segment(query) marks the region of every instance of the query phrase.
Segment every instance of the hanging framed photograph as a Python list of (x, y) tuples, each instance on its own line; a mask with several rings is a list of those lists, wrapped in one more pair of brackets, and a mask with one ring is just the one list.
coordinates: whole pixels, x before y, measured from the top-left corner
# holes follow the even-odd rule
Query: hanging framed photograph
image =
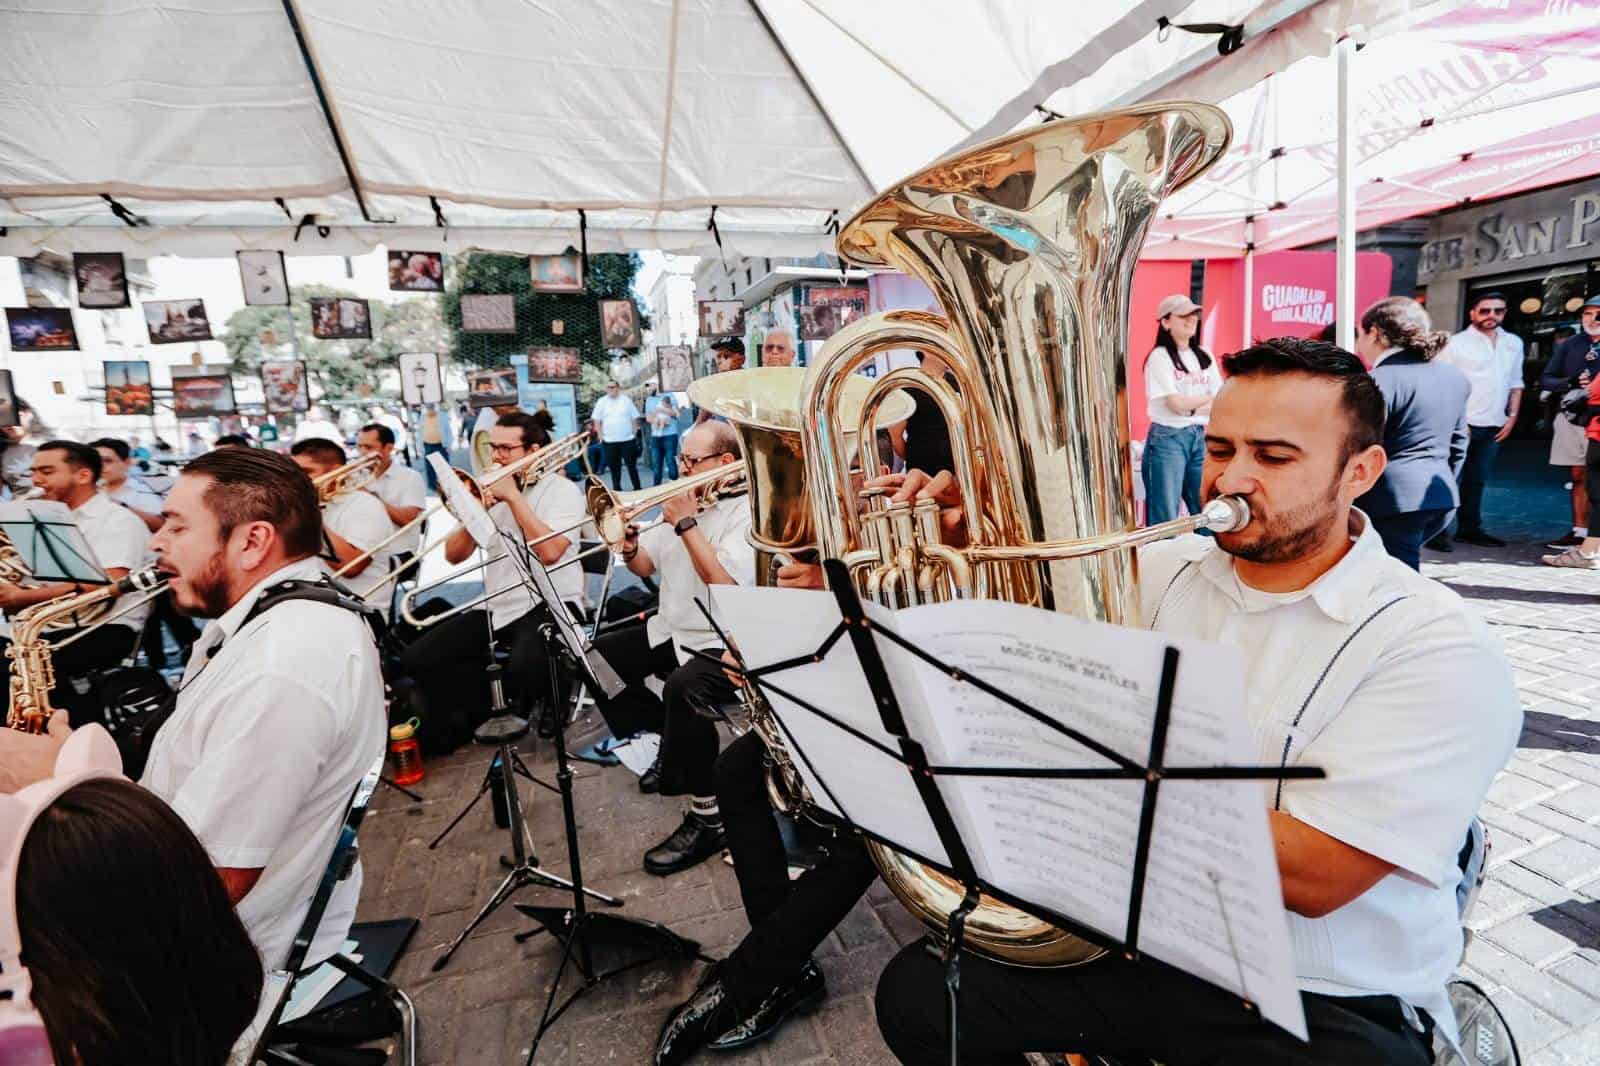
[(468, 404), (471, 409), (479, 410), (483, 408), (517, 404), (517, 385), (515, 369), (511, 367), (501, 367), (467, 372)]
[(678, 392), (685, 391), (693, 380), (692, 347), (685, 345), (657, 346), (658, 384), (660, 392)]
[(812, 287), (806, 291), (806, 302), (797, 309), (800, 319), (800, 340), (826, 340), (844, 326), (866, 314), (869, 300), (869, 290), (863, 286), (846, 287)]
[(203, 302), (197, 298), (183, 300), (147, 301), (142, 305), (151, 344), (184, 343), (214, 339)]
[(494, 333), (507, 334), (516, 332), (514, 297), (509, 294), (493, 294), (487, 295), (468, 294), (460, 296), (460, 304), (463, 333)]
[(434, 352), (401, 353), (398, 360), (403, 403), (409, 407), (418, 407), (428, 404), (438, 404), (444, 402), (438, 354)]
[(153, 415), (155, 410), (149, 361), (139, 360), (108, 360), (103, 363), (106, 411), (108, 415)]
[(70, 308), (7, 308), (5, 312), (11, 349), (16, 352), (77, 350), (78, 342)]
[(20, 414), (16, 399), (11, 370), (0, 370), (0, 428), (8, 428), (20, 426)]
[(641, 343), (639, 319), (636, 307), (631, 300), (599, 300), (601, 323), (601, 341), (603, 346), (617, 348), (638, 348)]
[(96, 310), (126, 308), (130, 306), (124, 259), (121, 253), (75, 253), (73, 257), (74, 273), (77, 289), (77, 300), (79, 308)]
[(236, 405), (230, 376), (224, 373), (202, 373), (185, 375), (173, 374), (172, 383), (174, 412), (178, 418), (193, 418), (236, 413)]
[(306, 363), (300, 360), (264, 362), (260, 364), (265, 409), (267, 413), (307, 412), (309, 408)]
[(573, 347), (541, 346), (530, 349), (528, 355), (528, 375), (531, 382), (581, 383), (581, 358), (579, 349)]
[(313, 337), (320, 339), (371, 339), (371, 320), (368, 302), (364, 299), (336, 297), (332, 298), (312, 298), (309, 302)]
[(388, 256), (389, 287), (391, 291), (414, 292), (442, 292), (444, 287), (442, 253), (429, 252), (390, 250)]
[(745, 310), (743, 304), (735, 299), (725, 301), (698, 301), (699, 321), (699, 335), (703, 338), (713, 338), (738, 336), (742, 337), (745, 331)]
[(574, 251), (556, 255), (537, 255), (529, 257), (530, 277), (531, 288), (536, 292), (559, 293), (579, 293), (584, 291), (585, 283), (581, 254)]
[(279, 251), (251, 250), (236, 253), (246, 306), (286, 306), (291, 302), (283, 254)]

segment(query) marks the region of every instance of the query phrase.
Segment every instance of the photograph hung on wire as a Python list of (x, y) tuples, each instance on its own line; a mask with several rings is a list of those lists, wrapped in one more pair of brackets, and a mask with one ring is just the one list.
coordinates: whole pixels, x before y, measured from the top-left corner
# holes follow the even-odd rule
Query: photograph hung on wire
[(247, 250), (236, 253), (246, 306), (287, 306), (291, 302), (284, 258), (282, 252), (267, 250)]
[(518, 396), (515, 370), (509, 367), (500, 367), (467, 372), (468, 405), (472, 410), (516, 404)]
[(463, 333), (493, 333), (508, 334), (516, 332), (516, 322), (514, 296), (508, 294), (465, 294), (460, 297), (460, 309)]
[(549, 346), (531, 347), (528, 354), (528, 378), (532, 382), (581, 383), (581, 357), (579, 349), (575, 347)]
[(77, 290), (77, 301), (80, 308), (97, 310), (127, 308), (130, 304), (124, 256), (119, 253), (75, 253), (73, 257), (74, 273)]
[(0, 429), (21, 426), (20, 412), (16, 397), (11, 370), (0, 370)]
[(862, 286), (832, 287), (813, 287), (807, 290), (804, 303), (797, 309), (800, 319), (800, 340), (827, 340), (842, 327), (866, 315), (869, 301), (869, 290)]
[(189, 368), (173, 367), (172, 384), (174, 412), (178, 418), (193, 418), (236, 413), (236, 406), (231, 377), (217, 368)]
[(582, 293), (585, 287), (582, 257), (577, 251), (570, 251), (557, 255), (535, 255), (529, 257), (530, 284), (533, 291), (551, 293)]
[(666, 393), (685, 391), (693, 380), (693, 351), (689, 345), (666, 345), (656, 347), (658, 367), (658, 387), (661, 392)]
[(698, 301), (699, 321), (699, 336), (703, 338), (742, 337), (745, 331), (745, 310), (743, 304), (737, 300), (713, 301)]
[(442, 292), (444, 287), (443, 253), (433, 252), (390, 250), (387, 258), (390, 291), (407, 292)]
[(601, 341), (604, 346), (614, 348), (638, 348), (641, 344), (640, 324), (637, 310), (631, 299), (599, 300), (601, 320)]
[(265, 409), (267, 413), (303, 413), (309, 410), (306, 363), (302, 360), (267, 361), (260, 364)]
[(183, 343), (214, 339), (202, 299), (184, 299), (182, 300), (146, 301), (142, 305), (151, 344)]
[(10, 346), (14, 352), (62, 351), (77, 350), (78, 342), (71, 310), (66, 308), (47, 308), (21, 307), (5, 309)]
[(369, 302), (364, 299), (341, 297), (312, 298), (309, 302), (313, 337), (320, 339), (372, 339)]
[(401, 354), (398, 360), (403, 403), (408, 407), (420, 407), (427, 404), (438, 404), (444, 401), (438, 354), (434, 352), (411, 352)]
[(155, 409), (150, 363), (144, 360), (108, 360), (103, 363), (106, 413), (110, 415), (154, 415)]

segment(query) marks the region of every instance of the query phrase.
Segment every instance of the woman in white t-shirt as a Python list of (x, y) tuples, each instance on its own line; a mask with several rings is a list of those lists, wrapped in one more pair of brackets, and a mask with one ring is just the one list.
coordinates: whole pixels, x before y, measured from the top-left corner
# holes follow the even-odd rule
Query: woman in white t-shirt
[(1144, 370), (1150, 424), (1142, 459), (1142, 477), (1146, 492), (1146, 522), (1152, 525), (1178, 517), (1180, 499), (1190, 513), (1199, 513), (1205, 428), (1212, 400), (1223, 384), (1217, 362), (1194, 342), (1202, 309), (1182, 294), (1164, 298), (1158, 308), (1159, 323), (1156, 344), (1146, 360)]

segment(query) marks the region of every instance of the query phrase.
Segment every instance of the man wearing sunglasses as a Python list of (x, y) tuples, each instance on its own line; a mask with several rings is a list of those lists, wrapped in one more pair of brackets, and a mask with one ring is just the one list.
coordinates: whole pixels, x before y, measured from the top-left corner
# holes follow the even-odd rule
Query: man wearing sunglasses
[[(1502, 547), (1506, 542), (1484, 531), (1481, 511), (1482, 499), (1500, 444), (1510, 436), (1517, 420), (1523, 389), (1523, 341), (1502, 328), (1507, 306), (1503, 292), (1486, 292), (1476, 297), (1469, 312), (1470, 326), (1453, 336), (1437, 358), (1460, 369), (1472, 384), (1466, 411), (1470, 437), (1467, 454), (1458, 478), (1460, 495), (1456, 539), (1477, 546)], [(1449, 534), (1442, 533), (1427, 544), (1440, 552), (1453, 550)]]

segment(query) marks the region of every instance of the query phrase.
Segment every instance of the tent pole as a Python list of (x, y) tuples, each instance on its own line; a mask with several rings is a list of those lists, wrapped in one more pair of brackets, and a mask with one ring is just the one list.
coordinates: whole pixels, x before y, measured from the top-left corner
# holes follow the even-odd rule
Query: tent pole
[(1350, 66), (1357, 42), (1346, 36), (1336, 44), (1337, 120), (1337, 278), (1335, 315), (1337, 344), (1348, 351), (1353, 351), (1356, 325), (1355, 292), (1355, 267), (1356, 255), (1355, 234), (1354, 113), (1351, 101)]
[(1244, 274), (1241, 349), (1250, 346), (1254, 343), (1253, 332), (1253, 310), (1254, 306), (1253, 281), (1253, 263), (1255, 243), (1254, 236), (1255, 225), (1253, 217), (1245, 219), (1245, 245), (1243, 269)]
[(295, 7), (295, 0), (282, 0), (284, 9), (303, 59), (304, 64), (320, 105), (326, 125), (340, 159), (352, 192), (366, 222), (392, 221), (374, 219), (368, 208), (350, 155), (342, 135)]

